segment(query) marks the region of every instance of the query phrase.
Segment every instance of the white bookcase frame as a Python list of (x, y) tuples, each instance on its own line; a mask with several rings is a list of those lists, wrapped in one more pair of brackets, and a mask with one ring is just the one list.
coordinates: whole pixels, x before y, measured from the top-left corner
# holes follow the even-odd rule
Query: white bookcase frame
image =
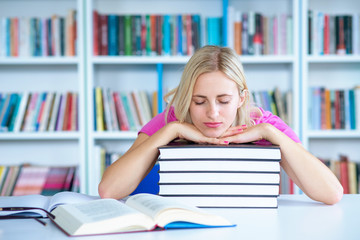
[[(22, 91), (26, 89), (42, 91), (57, 89), (63, 90), (69, 87), (79, 92), (79, 124), (80, 128), (78, 132), (14, 133), (0, 133), (1, 164), (18, 164), (28, 161), (32, 163), (54, 165), (71, 163), (80, 165), (80, 174), (81, 192), (97, 195), (97, 185), (100, 180), (100, 165), (95, 156), (95, 145), (102, 145), (112, 151), (126, 151), (137, 136), (137, 132), (94, 132), (93, 90), (95, 86), (110, 87), (117, 91), (124, 90), (146, 89), (150, 91), (158, 90), (163, 91), (176, 85), (180, 78), (182, 68), (189, 59), (189, 56), (93, 56), (92, 19), (92, 11), (95, 9), (104, 14), (140, 14), (147, 13), (158, 14), (201, 13), (202, 25), (205, 26), (205, 16), (226, 16), (227, 5), (242, 11), (254, 10), (265, 14), (281, 13), (278, 11), (284, 11), (293, 16), (293, 54), (274, 56), (241, 56), (250, 89), (257, 90), (278, 86), (283, 90), (292, 90), (292, 127), (300, 137), (305, 147), (318, 156), (327, 157), (326, 153), (335, 157), (342, 151), (349, 152), (352, 160), (360, 160), (359, 153), (351, 149), (360, 143), (360, 129), (352, 131), (347, 130), (313, 131), (308, 127), (309, 87), (314, 76), (313, 72), (321, 71), (326, 66), (339, 66), (341, 73), (349, 71), (359, 73), (360, 55), (338, 56), (307, 56), (307, 11), (309, 6), (332, 13), (343, 13), (352, 12), (360, 8), (356, 0), (348, 0), (351, 6), (359, 7), (346, 8), (334, 0), (329, 4), (324, 0), (240, 0), (195, 0), (176, 1), (162, 0), (151, 1), (139, 0), (123, 0), (119, 1), (109, 0), (68, 0), (64, 1), (20, 0), (5, 0), (0, 2), (0, 16), (27, 16), (32, 12), (39, 16), (49, 16), (69, 5), (77, 9), (78, 33), (78, 55), (74, 57), (58, 57), (0, 58), (0, 91)], [(57, 79), (63, 75), (64, 82), (57, 81), (55, 86), (48, 83), (41, 85), (46, 80), (36, 81), (39, 73), (44, 74), (49, 78)], [(18, 157), (10, 158), (20, 148), (26, 153), (27, 159)], [(42, 155), (49, 157), (54, 152), (63, 152), (64, 154), (55, 154), (53, 160), (35, 159)], [(22, 76), (19, 70), (24, 71), (32, 81), (20, 80)], [(62, 158), (67, 152), (72, 156), (67, 160)], [(76, 85), (65, 78), (76, 78)], [(16, 4), (21, 4), (23, 8), (15, 8)], [(14, 83), (6, 80), (15, 77)], [(205, 28), (201, 30), (204, 37)], [(28, 14), (26, 8), (31, 8)], [(17, 86), (18, 81), (22, 86)]]

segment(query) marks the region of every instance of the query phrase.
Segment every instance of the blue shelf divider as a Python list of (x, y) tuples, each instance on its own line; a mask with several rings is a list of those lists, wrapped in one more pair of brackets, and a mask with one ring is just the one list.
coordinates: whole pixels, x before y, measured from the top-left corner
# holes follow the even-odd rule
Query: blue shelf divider
[(227, 15), (228, 3), (229, 5), (228, 0), (223, 0), (223, 4), (222, 8), (223, 12), (222, 23), (222, 44), (223, 46), (227, 46), (228, 45), (227, 36)]
[(161, 113), (163, 110), (163, 65), (162, 63), (158, 63), (157, 65), (158, 83), (158, 113)]

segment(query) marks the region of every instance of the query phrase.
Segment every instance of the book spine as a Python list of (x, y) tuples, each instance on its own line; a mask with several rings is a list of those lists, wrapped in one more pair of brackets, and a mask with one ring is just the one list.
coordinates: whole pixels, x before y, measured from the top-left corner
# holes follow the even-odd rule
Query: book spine
[(95, 97), (96, 113), (96, 130), (99, 131), (103, 131), (105, 130), (103, 112), (104, 114), (103, 107), (103, 97), (102, 90), (100, 87), (96, 87), (95, 91), (96, 93)]
[(60, 107), (61, 93), (56, 93), (55, 99), (53, 105), (50, 117), (50, 121), (48, 129), (48, 131), (56, 131), (56, 124), (59, 112)]
[(112, 128), (114, 131), (118, 131), (120, 129), (119, 126), (116, 113), (115, 101), (113, 99), (113, 92), (109, 89), (107, 89), (106, 94), (107, 100), (109, 104), (109, 108), (110, 116), (111, 120)]
[(95, 9), (93, 12), (93, 19), (92, 17), (93, 23), (93, 55), (96, 56), (100, 55), (99, 46), (99, 41), (100, 43), (99, 36), (100, 36), (99, 31), (99, 14)]
[(121, 94), (120, 92), (122, 102), (125, 110), (127, 119), (129, 123), (130, 130), (135, 131), (137, 130), (137, 125), (136, 125), (134, 117), (130, 108), (129, 100), (127, 94), (123, 92)]
[(9, 117), (8, 124), (7, 123), (8, 130), (9, 132), (13, 132), (14, 130), (16, 120), (18, 116), (20, 105), (22, 97), (22, 94), (19, 94), (15, 93), (15, 99), (13, 101), (13, 110)]
[(56, 125), (56, 131), (62, 131), (64, 119), (65, 112), (65, 108), (67, 100), (67, 95), (68, 94), (65, 93), (61, 94), (60, 99), (59, 108), (57, 116)]
[(119, 44), (118, 42), (119, 48), (119, 55), (125, 55), (125, 17), (122, 15), (121, 15), (118, 17), (119, 21), (118, 25), (119, 29), (118, 32), (118, 36)]
[(62, 131), (68, 131), (71, 117), (72, 99), (72, 94), (71, 92), (67, 92), (66, 95), (66, 99), (64, 113), (63, 120)]
[(132, 34), (131, 21), (131, 17), (130, 15), (126, 15), (124, 18), (125, 30), (125, 55), (132, 55)]
[(127, 116), (122, 99), (119, 93), (114, 92), (113, 95), (115, 105), (116, 109), (117, 118), (119, 123), (120, 129), (120, 130), (124, 131), (128, 131), (130, 129), (129, 122)]
[(109, 47), (108, 50), (108, 54), (109, 56), (113, 56), (118, 55), (119, 50), (118, 49), (118, 39), (119, 35), (118, 30), (118, 22), (119, 24), (118, 16), (112, 14), (108, 16), (108, 43)]
[(100, 29), (101, 33), (100, 42), (100, 54), (103, 55), (108, 55), (108, 19), (107, 15), (101, 14), (100, 17)]
[(45, 105), (46, 103), (47, 94), (48, 93), (44, 92), (41, 99), (42, 99), (40, 103), (39, 111), (36, 119), (35, 126), (35, 131), (39, 131), (41, 120), (43, 118)]
[(115, 130), (113, 128), (112, 118), (111, 115), (110, 104), (108, 96), (108, 91), (104, 89), (103, 88), (102, 94), (103, 92), (103, 98), (104, 116), (104, 120), (106, 124), (105, 123), (106, 129), (106, 130), (111, 131)]

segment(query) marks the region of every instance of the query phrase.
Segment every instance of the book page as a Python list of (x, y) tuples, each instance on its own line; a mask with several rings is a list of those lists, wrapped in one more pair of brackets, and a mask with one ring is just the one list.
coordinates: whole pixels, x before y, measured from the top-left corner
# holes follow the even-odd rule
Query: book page
[[(0, 200), (0, 207), (35, 207), (39, 208), (46, 209), (47, 205), (48, 205), (49, 197), (48, 197), (41, 195), (25, 195), (23, 196), (17, 196), (1, 197)], [(17, 214), (21, 213), (27, 216), (39, 216), (46, 217), (46, 213), (40, 210), (25, 210), (21, 211), (0, 211), (0, 216), (15, 215), (19, 215)]]
[(100, 199), (91, 201), (83, 203), (65, 205), (61, 205), (52, 212), (55, 216), (54, 221), (61, 227), (71, 235), (80, 235), (97, 234), (128, 231), (139, 230), (148, 230), (154, 228), (154, 222), (147, 216), (129, 207), (123, 203), (114, 199)]
[(112, 218), (119, 216), (123, 216), (134, 213), (136, 211), (123, 204), (114, 202), (117, 200), (109, 199), (103, 199), (105, 200), (98, 201), (94, 201), (90, 202), (87, 204), (77, 204), (73, 205), (74, 214), (79, 213), (80, 217), (85, 219), (85, 218), (90, 222), (100, 221)]
[(92, 200), (98, 199), (101, 197), (83, 194), (75, 192), (64, 191), (55, 194), (52, 196), (47, 207), (47, 210), (50, 212), (58, 206), (61, 205), (65, 204), (69, 204), (85, 202)]
[(127, 201), (126, 202), (127, 205), (149, 216), (154, 219), (155, 219), (158, 214), (167, 209), (179, 208), (184, 209), (191, 211), (198, 212), (203, 212), (202, 210), (195, 207), (190, 206), (177, 202), (173, 201), (170, 199), (161, 197), (156, 195), (148, 194), (136, 194), (136, 195), (129, 197)]
[[(198, 208), (177, 202), (171, 199), (155, 195), (149, 194), (136, 194), (138, 195), (131, 196), (126, 202), (127, 205), (149, 216), (156, 222), (159, 227), (163, 227), (167, 228), (167, 224), (178, 222), (183, 222), (192, 223), (210, 226), (228, 226), (232, 225), (229, 221), (222, 217), (216, 215), (210, 214), (203, 210)], [(191, 226), (187, 224), (188, 227), (192, 227)]]

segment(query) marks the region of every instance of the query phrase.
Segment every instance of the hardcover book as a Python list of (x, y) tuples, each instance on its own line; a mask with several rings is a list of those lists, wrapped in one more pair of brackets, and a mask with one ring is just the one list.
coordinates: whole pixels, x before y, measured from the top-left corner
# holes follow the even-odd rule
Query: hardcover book
[[(99, 197), (82, 194), (80, 193), (63, 191), (53, 195), (54, 196), (46, 196), (38, 194), (27, 195), (19, 196), (12, 196), (4, 197), (0, 198), (0, 218), (5, 217), (12, 217), (10, 216), (19, 217), (47, 217), (46, 211), (50, 212), (60, 205), (67, 204), (83, 203), (92, 200), (98, 199)], [(25, 209), (30, 208), (32, 209)]]
[(160, 229), (185, 228), (214, 227), (226, 227), (235, 226), (226, 219), (220, 216), (207, 213), (201, 209), (152, 194), (137, 194), (130, 197), (125, 201), (120, 201), (113, 199), (101, 199), (75, 204), (61, 205), (52, 211), (54, 223), (66, 233), (70, 236), (77, 236), (129, 232), (149, 231)]
[(188, 143), (175, 142), (159, 148), (160, 154), (161, 159), (224, 159), (260, 159), (279, 160), (281, 157), (280, 148), (277, 146), (269, 146), (250, 144), (240, 144), (218, 145), (205, 145)]

